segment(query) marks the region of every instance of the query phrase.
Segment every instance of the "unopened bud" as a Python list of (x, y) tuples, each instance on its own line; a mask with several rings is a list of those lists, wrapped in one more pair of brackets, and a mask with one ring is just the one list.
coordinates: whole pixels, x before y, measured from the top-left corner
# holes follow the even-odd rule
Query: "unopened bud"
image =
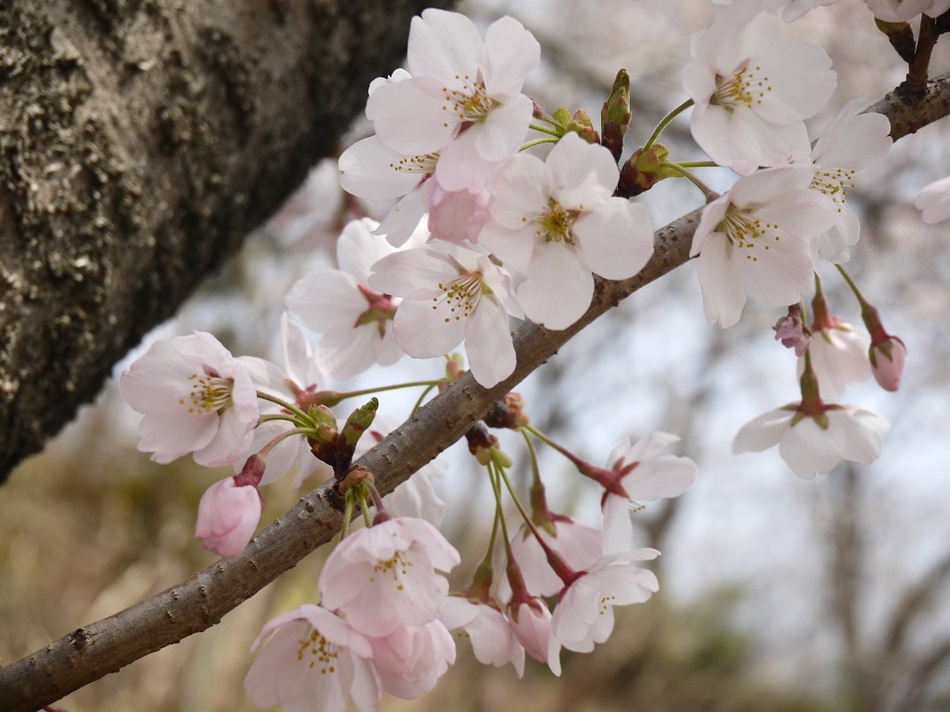
[(365, 404), (356, 410), (350, 415), (341, 431), (342, 437), (347, 446), (355, 446), (362, 435), (371, 425), (375, 417), (379, 402), (377, 398), (373, 397)]
[(470, 453), (474, 455), (479, 464), (485, 466), (494, 460), (492, 450), (497, 449), (499, 443), (496, 437), (489, 432), (486, 426), (482, 423), (478, 423), (468, 430), (465, 435)]
[(318, 405), (312, 406), (308, 409), (308, 415), (314, 422), (315, 434), (310, 437), (311, 443), (330, 443), (336, 440), (338, 433), (338, 425), (336, 417), (327, 405)]
[(567, 127), (568, 131), (572, 131), (577, 133), (587, 142), (593, 144), (600, 144), (600, 138), (597, 132), (594, 128), (591, 120), (588, 114), (582, 109), (577, 109), (574, 114), (571, 121)]
[(492, 428), (516, 429), (528, 425), (530, 421), (524, 410), (524, 402), (519, 392), (509, 392), (501, 400), (494, 403), (484, 418), (485, 423)]
[(621, 196), (632, 197), (647, 191), (661, 180), (676, 174), (670, 172), (664, 165), (669, 155), (669, 150), (661, 144), (655, 144), (650, 148), (645, 150), (641, 147), (635, 151), (621, 169), (619, 188)]
[(454, 352), (446, 356), (447, 361), (445, 370), (446, 376), (450, 381), (456, 380), (463, 375), (466, 369), (463, 356), (458, 353)]
[(616, 77), (611, 92), (604, 104), (601, 113), (601, 143), (612, 152), (615, 159), (619, 162), (623, 148), (623, 141), (631, 120), (630, 95), (630, 77), (625, 69), (620, 69)]
[(906, 346), (899, 337), (889, 337), (886, 341), (870, 346), (869, 357), (874, 377), (878, 384), (885, 390), (894, 392), (899, 389), (907, 353)]

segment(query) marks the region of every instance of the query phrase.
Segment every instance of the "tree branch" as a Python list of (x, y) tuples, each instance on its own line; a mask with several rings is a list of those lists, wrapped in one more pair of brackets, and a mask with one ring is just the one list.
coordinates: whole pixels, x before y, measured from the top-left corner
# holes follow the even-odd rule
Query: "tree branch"
[[(26, 657), (0, 669), (0, 689), (6, 712), (31, 712), (142, 657), (216, 624), (223, 616), (334, 536), (341, 524), (341, 515), (328, 502), (328, 484), (308, 494), (287, 514), (260, 532), (237, 559), (221, 560), (183, 582), (106, 619), (81, 628)], [(385, 495), (458, 439), (485, 414), (490, 406), (552, 356), (572, 337), (627, 296), (686, 262), (693, 232), (701, 214), (699, 208), (656, 232), (654, 255), (645, 268), (633, 278), (618, 282), (598, 281), (592, 305), (580, 321), (564, 331), (553, 332), (526, 322), (514, 336), (518, 362), (514, 374), (493, 388), (483, 389), (468, 372), (416, 413), (410, 419), (356, 462), (374, 472), (378, 489)], [(895, 140), (950, 113), (950, 74), (933, 81), (924, 97), (913, 104), (893, 93), (871, 108), (890, 117)]]
[(272, 0), (248, 3), (164, 0), (11, 0), (0, 4), (0, 483), (19, 460), (36, 451), (71, 419), (80, 405), (95, 398), (112, 368), (151, 328), (169, 318), (196, 286), (234, 253), (245, 236), (275, 212), (320, 157), (331, 155), (351, 120), (365, 105), (367, 84), (385, 68), (396, 67), (405, 53), (410, 19), (424, 8), (449, 1), (399, 0)]

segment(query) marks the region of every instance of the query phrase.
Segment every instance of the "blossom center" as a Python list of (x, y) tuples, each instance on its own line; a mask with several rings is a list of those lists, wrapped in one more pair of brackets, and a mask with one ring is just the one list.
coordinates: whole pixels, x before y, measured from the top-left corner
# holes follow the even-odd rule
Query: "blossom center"
[(379, 337), (384, 338), (388, 322), (394, 318), (396, 308), (390, 295), (381, 294), (360, 283), (357, 287), (368, 303), (368, 308), (358, 316), (353, 328), (375, 324)]
[(598, 615), (605, 615), (612, 607), (616, 598), (614, 594), (602, 593), (599, 599), (599, 608)]
[(444, 318), (445, 323), (468, 318), (476, 308), (483, 291), (488, 290), (480, 272), (464, 272), (450, 282), (439, 282), (438, 287), (442, 294), (433, 298), (432, 310), (437, 310), (441, 307), (448, 310), (448, 314)]
[(836, 206), (838, 213), (842, 212), (845, 203), (848, 190), (855, 187), (853, 180), (855, 173), (855, 169), (835, 168), (821, 169), (812, 180), (810, 187), (817, 190), (832, 199)]
[(456, 75), (455, 79), (461, 82), (461, 88), (457, 89), (443, 88), (444, 99), (446, 103), (442, 109), (455, 113), (461, 122), (478, 123), (483, 122), (490, 112), (498, 104), (488, 94), (484, 85), (481, 81), (472, 79), (470, 75)]
[[(398, 582), (403, 576), (407, 576), (410, 569), (414, 566), (413, 562), (405, 557), (401, 551), (397, 551), (392, 558), (385, 560), (380, 559), (375, 562), (373, 572), (375, 574), (391, 575), (394, 580)], [(404, 584), (397, 582), (397, 590), (404, 590)]]
[(427, 176), (434, 174), (437, 162), (439, 158), (439, 152), (432, 153), (400, 158), (398, 161), (390, 162), (389, 166), (394, 172), (401, 173), (415, 173)]
[(767, 251), (771, 249), (770, 242), (778, 242), (781, 238), (779, 232), (779, 224), (763, 222), (755, 213), (729, 206), (723, 219), (718, 225), (715, 231), (724, 233), (732, 246), (745, 251), (746, 260), (755, 261), (759, 260), (758, 251), (763, 250)]
[(190, 390), (187, 396), (179, 398), (179, 404), (187, 406), (187, 412), (191, 414), (202, 414), (221, 413), (232, 405), (232, 396), (233, 379), (223, 377), (212, 371), (202, 374), (193, 373), (188, 378)]
[(716, 80), (717, 87), (712, 99), (712, 103), (720, 106), (731, 113), (738, 107), (743, 106), (751, 108), (755, 105), (761, 104), (763, 99), (772, 89), (770, 85), (768, 76), (761, 74), (761, 68), (757, 66), (750, 68), (746, 61), (737, 70), (727, 77), (717, 75)]
[(565, 208), (555, 199), (550, 198), (546, 209), (540, 214), (536, 220), (538, 227), (536, 235), (543, 238), (546, 242), (557, 242), (569, 245), (574, 245), (574, 238), (572, 230), (573, 225), (579, 213)]
[(335, 646), (326, 639), (318, 630), (312, 628), (309, 637), (304, 637), (298, 640), (297, 660), (302, 662), (309, 654), (308, 668), (314, 668), (319, 662), (321, 674), (332, 674), (336, 672), (336, 661), (339, 656)]

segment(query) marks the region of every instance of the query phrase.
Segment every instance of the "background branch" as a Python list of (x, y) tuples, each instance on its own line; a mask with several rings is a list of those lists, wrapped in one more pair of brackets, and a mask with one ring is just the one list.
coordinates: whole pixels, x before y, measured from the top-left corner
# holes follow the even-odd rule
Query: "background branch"
[[(287, 514), (259, 533), (239, 558), (220, 561), (183, 582), (117, 614), (77, 630), (22, 659), (0, 669), (0, 690), (8, 712), (25, 712), (39, 708), (139, 658), (216, 624), (223, 616), (333, 536), (341, 524), (340, 514), (329, 505), (325, 486), (308, 494)], [(357, 462), (375, 473), (380, 491), (385, 495), (456, 440), (484, 414), (490, 405), (553, 355), (574, 335), (630, 294), (687, 261), (691, 237), (701, 213), (697, 209), (657, 232), (653, 258), (639, 275), (621, 282), (598, 281), (592, 306), (581, 320), (565, 331), (552, 332), (528, 323), (521, 327), (515, 337), (518, 364), (513, 375), (492, 389), (483, 389), (466, 373)], [(871, 108), (891, 118), (893, 138), (899, 138), (950, 113), (950, 75), (932, 82), (923, 98), (913, 103), (892, 94)]]

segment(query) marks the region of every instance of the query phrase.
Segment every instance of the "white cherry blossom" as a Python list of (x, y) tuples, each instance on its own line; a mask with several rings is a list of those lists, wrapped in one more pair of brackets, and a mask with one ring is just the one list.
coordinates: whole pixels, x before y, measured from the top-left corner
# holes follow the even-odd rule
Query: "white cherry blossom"
[(448, 597), (443, 605), (439, 619), (451, 630), (460, 629), (469, 637), (475, 657), (481, 663), (498, 667), (511, 663), (520, 678), (523, 674), (524, 668), (525, 650), (514, 634), (507, 617), (498, 608), (483, 602), (477, 602), (454, 595)]
[(420, 625), (409, 626), (401, 625), (382, 636), (369, 637), (373, 650), (372, 661), (385, 692), (404, 699), (413, 699), (433, 689), (439, 678), (456, 659), (456, 647), (453, 637), (441, 620), (435, 618)]
[(850, 208), (845, 198), (860, 180), (861, 171), (882, 159), (891, 147), (890, 123), (886, 116), (876, 113), (858, 113), (864, 108), (862, 100), (856, 100), (848, 103), (832, 117), (828, 125), (820, 130), (807, 161), (817, 167), (811, 186), (834, 201), (837, 212), (837, 220), (826, 232), (814, 238), (812, 243), (816, 252), (830, 262), (841, 263), (849, 260), (851, 247), (858, 242), (860, 235), (860, 224), (857, 216)]
[(641, 603), (649, 599), (658, 589), (658, 582), (653, 572), (636, 565), (640, 562), (656, 558), (660, 553), (653, 549), (645, 548), (611, 554), (600, 559), (576, 578), (562, 593), (552, 616), (546, 661), (554, 674), (560, 675), (560, 651), (562, 647), (579, 652), (591, 652), (596, 644), (606, 641), (614, 627), (613, 606)]
[(336, 378), (343, 379), (353, 377), (375, 364), (386, 366), (394, 364), (403, 354), (393, 337), (392, 320), (398, 301), (371, 289), (368, 283), (371, 268), (380, 259), (397, 251), (373, 231), (379, 224), (369, 219), (350, 222), (343, 231), (336, 246), (339, 269), (320, 269), (303, 277), (295, 283), (285, 299), (286, 307), (304, 326), (322, 335), (316, 347), (319, 361)]
[(230, 464), (247, 454), (260, 413), (255, 388), (247, 371), (213, 335), (205, 332), (156, 342), (120, 376), (119, 389), (134, 410), (145, 414), (139, 425), (139, 449), (152, 454), (152, 461), (168, 463), (190, 452), (197, 464), (212, 467)]
[(478, 242), (497, 256), (512, 273), (523, 277), (517, 289), (518, 301), (528, 318), (551, 329), (560, 330), (572, 325), (590, 307), (594, 286), (593, 274), (616, 280), (632, 277), (646, 264), (653, 252), (653, 233), (645, 206), (612, 196), (619, 178), (619, 171), (610, 151), (600, 145), (591, 145), (574, 133), (568, 133), (555, 146), (544, 161), (532, 155), (520, 154), (512, 159), (493, 180), (489, 187), (494, 199), (490, 206), (491, 220), (482, 230)]
[(794, 404), (768, 412), (754, 419), (741, 428), (733, 441), (733, 452), (759, 452), (778, 445), (780, 455), (797, 476), (808, 479), (818, 474), (828, 474), (842, 459), (868, 465), (878, 458), (882, 444), (882, 433), (890, 427), (888, 421), (876, 413), (860, 407), (832, 405), (823, 406), (822, 418), (810, 417), (799, 410), (800, 404)]
[(382, 83), (373, 89), (365, 110), (383, 144), (404, 156), (420, 156), (440, 152), (436, 177), (447, 190), (482, 190), (493, 166), (515, 154), (526, 136), (533, 108), (531, 100), (521, 93), (524, 79), (539, 61), (540, 46), (520, 22), (506, 16), (491, 24), (483, 41), (473, 21), (461, 14), (428, 8), (411, 22), (407, 55), (408, 79)]
[(815, 174), (815, 168), (806, 166), (786, 166), (759, 171), (741, 179), (724, 195), (706, 206), (694, 235), (690, 255), (699, 255), (698, 269), (706, 318), (724, 328), (737, 323), (748, 295), (769, 306), (787, 306), (799, 301), (803, 292), (810, 288), (814, 268), (810, 240), (826, 231), (836, 220), (837, 214), (833, 201), (809, 187)]
[(678, 436), (659, 431), (635, 443), (630, 438), (626, 438), (616, 446), (608, 458), (608, 469), (617, 476), (618, 484), (629, 497), (624, 497), (608, 490), (602, 500), (603, 524), (603, 555), (630, 550), (633, 538), (633, 526), (630, 515), (631, 507), (642, 507), (641, 502), (664, 498), (672, 498), (681, 495), (693, 485), (696, 478), (697, 466), (691, 458), (663, 453), (667, 448), (680, 440)]
[(763, 12), (760, 3), (744, 2), (725, 7), (716, 17), (711, 26), (693, 39), (690, 63), (682, 71), (683, 86), (694, 103), (690, 129), (695, 140), (714, 161), (745, 176), (760, 167), (786, 163), (796, 147), (808, 141), (804, 120), (815, 115), (832, 95), (837, 83), (828, 54), (818, 45), (801, 41), (772, 43), (778, 21), (771, 12)]
[(345, 612), (348, 622), (358, 630), (375, 637), (387, 636), (401, 626), (423, 625), (435, 619), (448, 593), (448, 581), (435, 570), (448, 571), (460, 562), (459, 554), (436, 528), (424, 520), (405, 517), (397, 517), (367, 528), (351, 531), (335, 548), (326, 561), (319, 580), (323, 605), (333, 610), (340, 609)]
[(484, 387), (491, 387), (511, 374), (516, 362), (508, 318), (509, 314), (520, 319), (523, 315), (512, 293), (509, 276), (482, 253), (440, 241), (422, 248), (405, 250), (380, 260), (369, 279), (370, 285), (383, 292), (403, 298), (394, 317), (393, 331), (396, 342), (409, 355), (415, 358), (431, 358), (449, 353), (464, 340), (470, 366), (475, 379)]
[[(819, 329), (812, 328), (813, 338), (808, 348), (811, 363), (819, 383), (822, 397), (832, 402), (839, 400), (847, 384), (860, 383), (871, 377), (871, 366), (868, 355), (871, 338), (867, 332), (839, 319), (833, 319), (833, 325)], [(804, 358), (799, 360), (799, 375), (804, 369)]]
[(370, 659), (373, 651), (369, 640), (350, 626), (348, 622), (321, 606), (305, 604), (298, 609), (281, 615), (266, 624), (252, 646), (252, 651), (265, 643), (244, 680), (244, 690), (259, 708), (279, 705), (287, 712), (345, 712), (350, 699), (360, 712), (370, 712), (376, 708), (382, 696), (382, 682)]

